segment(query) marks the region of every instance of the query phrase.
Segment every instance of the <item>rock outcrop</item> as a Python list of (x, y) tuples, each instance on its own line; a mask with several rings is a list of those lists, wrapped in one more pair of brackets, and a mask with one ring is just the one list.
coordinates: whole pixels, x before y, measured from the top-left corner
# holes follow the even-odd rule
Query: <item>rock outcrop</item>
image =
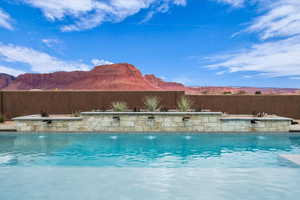
[(189, 87), (180, 83), (172, 82), (167, 82), (153, 75), (144, 75), (133, 65), (125, 63), (97, 66), (93, 69), (89, 71), (57, 72), (45, 74), (31, 74), (29, 73), (20, 75), (16, 78), (6, 74), (0, 74), (0, 89), (7, 90), (87, 90), (114, 91), (185, 91), (191, 94), (253, 94), (257, 91), (261, 91), (264, 94), (293, 94), (300, 91), (296, 89), (266, 88), (242, 87)]
[(1, 73), (0, 74), (0, 90), (7, 87), (15, 78), (16, 77), (7, 74)]

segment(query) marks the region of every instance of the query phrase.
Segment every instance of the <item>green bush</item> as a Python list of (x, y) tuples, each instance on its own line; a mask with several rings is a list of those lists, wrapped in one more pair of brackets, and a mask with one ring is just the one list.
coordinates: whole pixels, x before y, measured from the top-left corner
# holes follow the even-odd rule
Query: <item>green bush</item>
[(177, 103), (177, 105), (178, 109), (182, 112), (187, 112), (191, 110), (193, 104), (192, 101), (188, 98), (184, 96), (183, 95)]
[(225, 95), (231, 95), (233, 93), (230, 91), (226, 91), (222, 93)]
[(80, 117), (81, 116), (81, 112), (80, 111), (76, 111), (72, 113), (72, 116), (75, 117)]
[(116, 112), (124, 112), (128, 110), (127, 103), (125, 102), (113, 102), (112, 105), (113, 111)]
[(144, 103), (145, 106), (148, 111), (153, 112), (157, 111), (161, 108), (159, 106), (160, 103), (160, 99), (158, 97), (154, 96), (148, 96), (150, 97), (146, 97)]
[(3, 115), (1, 113), (0, 115), (0, 123), (3, 123), (5, 120)]

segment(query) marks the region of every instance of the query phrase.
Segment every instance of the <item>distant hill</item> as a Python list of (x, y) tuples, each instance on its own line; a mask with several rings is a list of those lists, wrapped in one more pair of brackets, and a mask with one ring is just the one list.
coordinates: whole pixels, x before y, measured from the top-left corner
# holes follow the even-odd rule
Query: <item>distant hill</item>
[(144, 75), (133, 65), (125, 63), (97, 66), (90, 71), (57, 72), (44, 74), (33, 74), (29, 73), (20, 75), (17, 77), (5, 74), (0, 74), (0, 89), (7, 90), (87, 90), (116, 91), (164, 91), (168, 90), (179, 91), (185, 90), (187, 93), (196, 94), (217, 94), (230, 93), (234, 94), (236, 93), (245, 94), (243, 93), (253, 94), (257, 91), (260, 91), (265, 94), (294, 94), (298, 92), (298, 89), (265, 88), (239, 87), (189, 87), (180, 83), (163, 81), (162, 79), (158, 78), (154, 75)]
[(14, 80), (15, 80), (15, 77), (7, 74), (1, 73), (0, 74), (0, 89), (5, 88)]

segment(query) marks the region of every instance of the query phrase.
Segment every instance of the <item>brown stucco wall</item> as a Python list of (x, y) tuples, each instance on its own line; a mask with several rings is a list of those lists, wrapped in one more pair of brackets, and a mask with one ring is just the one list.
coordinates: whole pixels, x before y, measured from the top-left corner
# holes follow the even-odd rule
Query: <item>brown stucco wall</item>
[(231, 114), (251, 114), (254, 112), (266, 112), (270, 114), (276, 114), (282, 116), (300, 119), (300, 95), (186, 95), (193, 100), (195, 106), (202, 108), (210, 109), (213, 111), (222, 111)]
[[(2, 91), (0, 94), (0, 112), (3, 112), (8, 119), (13, 117), (40, 113), (42, 109), (54, 114), (66, 114), (78, 111), (89, 111), (95, 109), (101, 109), (105, 106), (109, 106), (114, 101), (126, 101), (130, 108), (138, 107), (139, 108), (143, 107), (143, 101), (146, 96), (158, 96), (162, 102), (162, 106), (172, 109), (176, 107), (176, 103), (180, 96), (184, 95), (184, 91), (170, 91), (160, 92), (156, 91), (150, 92), (126, 92), (80, 91)], [(265, 112), (291, 118), (300, 119), (300, 95), (185, 95), (188, 97), (194, 102), (194, 108), (210, 109), (213, 111), (221, 111), (233, 114), (250, 114), (254, 112)]]
[(184, 92), (177, 91), (159, 92), (155, 91), (151, 92), (112, 92), (90, 91), (3, 91), (4, 109), (4, 115), (8, 118), (25, 115), (36, 114), (40, 113), (41, 110), (45, 110), (51, 114), (65, 114), (80, 111), (89, 111), (93, 109), (102, 109), (105, 105), (107, 109), (113, 101), (123, 101), (127, 102), (130, 108), (139, 108), (143, 107), (143, 102), (146, 96), (158, 96), (161, 100), (163, 106), (170, 108), (175, 108), (176, 103), (178, 96), (184, 95)]

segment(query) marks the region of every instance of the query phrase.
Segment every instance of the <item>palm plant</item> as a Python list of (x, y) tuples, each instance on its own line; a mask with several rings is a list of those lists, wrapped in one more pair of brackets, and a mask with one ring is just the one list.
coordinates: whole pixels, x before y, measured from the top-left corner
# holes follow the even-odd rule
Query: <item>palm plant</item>
[(113, 102), (112, 105), (113, 111), (116, 112), (124, 112), (128, 110), (127, 103), (125, 102)]
[(144, 104), (148, 111), (153, 112), (154, 112), (160, 109), (159, 103), (160, 105), (160, 99), (158, 97), (154, 96), (148, 96), (150, 97), (146, 97), (144, 103)]
[(193, 104), (191, 100), (188, 98), (184, 96), (182, 96), (177, 103), (177, 105), (178, 109), (182, 112), (187, 112), (191, 110)]

